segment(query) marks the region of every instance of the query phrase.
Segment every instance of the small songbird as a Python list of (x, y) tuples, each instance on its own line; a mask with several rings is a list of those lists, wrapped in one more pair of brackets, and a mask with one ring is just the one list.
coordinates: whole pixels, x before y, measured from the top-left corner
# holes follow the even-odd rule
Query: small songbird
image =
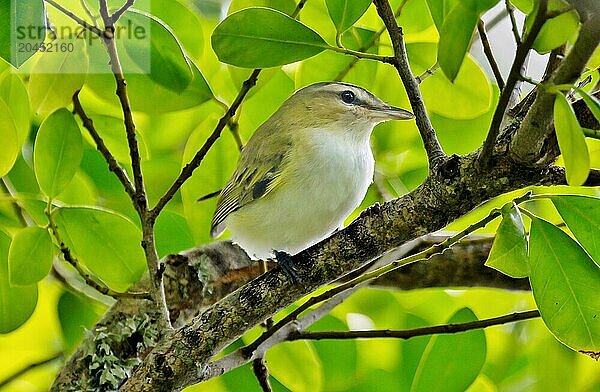
[(211, 236), (218, 237), (227, 227), (234, 241), (253, 259), (266, 259), (275, 256), (285, 272), (291, 256), (324, 239), (341, 226), (350, 213), (361, 203), (373, 178), (374, 160), (370, 145), (370, 136), (375, 125), (385, 121), (415, 118), (413, 114), (406, 110), (390, 106), (363, 88), (342, 82), (321, 82), (302, 88), (289, 97), (273, 115), (257, 129), (244, 147), (236, 169), (219, 196), (211, 228)]

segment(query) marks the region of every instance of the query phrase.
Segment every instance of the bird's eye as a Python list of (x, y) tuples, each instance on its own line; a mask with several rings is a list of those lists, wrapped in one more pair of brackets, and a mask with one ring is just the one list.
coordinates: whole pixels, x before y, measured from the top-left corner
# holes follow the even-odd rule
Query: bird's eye
[(354, 102), (356, 97), (355, 98), (355, 94), (351, 91), (347, 90), (342, 92), (341, 92), (340, 96), (342, 101), (347, 104), (350, 104)]

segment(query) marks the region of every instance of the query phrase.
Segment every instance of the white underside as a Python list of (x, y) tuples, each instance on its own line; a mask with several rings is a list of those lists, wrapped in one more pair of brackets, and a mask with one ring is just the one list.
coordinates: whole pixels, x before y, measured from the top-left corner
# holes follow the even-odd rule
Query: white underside
[(229, 215), (226, 221), (234, 242), (240, 245), (253, 259), (265, 259), (273, 256), (273, 250), (282, 251), (293, 255), (324, 239), (337, 229), (343, 226), (343, 222), (362, 201), (373, 178), (374, 162), (368, 139), (369, 131), (362, 137), (352, 137), (347, 134), (333, 135), (326, 131), (312, 130), (311, 142), (301, 149), (295, 149), (297, 156), (293, 156), (295, 171), (284, 177), (284, 182), (264, 197), (252, 202)]

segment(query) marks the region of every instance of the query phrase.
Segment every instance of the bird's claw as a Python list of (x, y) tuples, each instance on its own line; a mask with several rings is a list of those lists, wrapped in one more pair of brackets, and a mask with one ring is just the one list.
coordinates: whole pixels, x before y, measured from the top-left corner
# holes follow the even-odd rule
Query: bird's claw
[(294, 283), (297, 283), (301, 280), (295, 268), (293, 260), (291, 255), (285, 252), (274, 250), (275, 258), (282, 271), (284, 275)]

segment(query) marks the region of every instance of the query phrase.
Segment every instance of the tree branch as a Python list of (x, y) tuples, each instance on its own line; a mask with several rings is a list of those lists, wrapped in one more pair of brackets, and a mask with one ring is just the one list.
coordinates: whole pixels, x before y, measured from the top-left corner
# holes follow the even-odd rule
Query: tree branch
[(95, 128), (93, 121), (85, 112), (79, 99), (80, 89), (73, 95), (74, 113), (80, 117), (84, 126), (96, 144), (97, 148), (106, 160), (110, 171), (114, 173), (123, 186), (126, 192), (132, 200), (135, 198), (135, 190), (133, 185), (128, 177), (126, 172), (120, 164), (116, 160)]
[(514, 38), (517, 45), (517, 46), (521, 44), (521, 39), (519, 31), (514, 13), (514, 7), (511, 3), (510, 0), (505, 0), (505, 8), (511, 22), (511, 25)]
[(501, 93), (498, 103), (494, 112), (490, 128), (483, 146), (481, 150), (479, 159), (481, 168), (486, 168), (489, 164), (493, 155), (494, 147), (500, 131), (504, 115), (507, 109), (514, 89), (521, 76), (521, 69), (527, 57), (529, 51), (533, 43), (546, 19), (547, 6), (548, 0), (540, 0), (538, 8), (532, 25), (524, 39), (517, 47), (516, 55), (510, 70), (509, 75), (504, 88)]
[(477, 26), (478, 31), (481, 41), (484, 53), (488, 61), (500, 90), (504, 90), (504, 82), (500, 71), (497, 63), (494, 57), (488, 38), (483, 20), (479, 19)]
[[(510, 147), (512, 159), (524, 163), (537, 163), (547, 151), (543, 147), (547, 138), (553, 131), (552, 127), (554, 94), (550, 94), (543, 91), (539, 91), (533, 104), (515, 135)], [(596, 12), (582, 25), (577, 40), (554, 74), (548, 82), (555, 85), (562, 84), (573, 84), (581, 73), (600, 41), (600, 12)], [(600, 5), (595, 6), (600, 9)]]
[(403, 35), (401, 28), (397, 25), (395, 17), (388, 0), (374, 0), (377, 11), (388, 31), (393, 45), (395, 61), (394, 65), (405, 87), (411, 106), (416, 117), (416, 123), (422, 138), (428, 158), (430, 169), (434, 169), (446, 156), (438, 140), (435, 132), (429, 118), (417, 82), (409, 66)]
[(540, 317), (539, 310), (529, 310), (531, 311), (517, 312), (497, 317), (463, 323), (439, 325), (405, 330), (370, 330), (348, 331), (295, 332), (289, 335), (288, 340), (292, 341), (297, 340), (317, 340), (330, 339), (341, 340), (363, 338), (394, 338), (407, 340), (414, 337), (437, 334), (451, 334), (490, 327)]
[(127, 0), (123, 5), (123, 6), (113, 13), (110, 17), (110, 19), (113, 24), (117, 22), (124, 13), (134, 4), (135, 0)]
[(271, 392), (272, 390), (269, 380), (269, 374), (268, 369), (265, 362), (264, 357), (260, 357), (253, 360), (253, 371), (256, 377), (261, 388), (265, 392)]
[(292, 257), (302, 281), (302, 285), (292, 284), (279, 268), (273, 269), (232, 293), (200, 314), (194, 321), (162, 339), (122, 388), (123, 391), (164, 390), (182, 387), (201, 380), (206, 362), (227, 344), (253, 325), (258, 324), (281, 309), (326, 283), (330, 282), (371, 260), (411, 239), (439, 229), (491, 197), (530, 185), (565, 183), (564, 171), (557, 168), (533, 169), (514, 165), (507, 159), (500, 160), (494, 169), (482, 174), (476, 168), (475, 162), (478, 151), (464, 157), (456, 158), (451, 161), (457, 165), (456, 170), (444, 170), (448, 177), (442, 178), (438, 175), (428, 177), (421, 186), (403, 197), (381, 205), (376, 205), (363, 212), (360, 217), (347, 227), (320, 243)]
[(135, 196), (132, 201), (142, 223), (142, 244), (153, 285), (151, 291), (153, 297), (158, 307), (161, 311), (162, 317), (159, 321), (161, 326), (168, 330), (171, 326), (168, 310), (166, 303), (162, 276), (164, 267), (161, 263), (158, 256), (155, 243), (154, 226), (155, 218), (151, 217), (148, 208), (148, 201), (141, 166), (141, 157), (137, 140), (136, 129), (127, 90), (127, 85), (120, 61), (114, 36), (114, 22), (109, 14), (106, 0), (100, 0), (100, 14), (104, 22), (105, 32), (103, 40), (108, 52), (112, 71), (117, 85), (116, 94), (120, 102), (123, 115), (133, 174), (135, 189)]

